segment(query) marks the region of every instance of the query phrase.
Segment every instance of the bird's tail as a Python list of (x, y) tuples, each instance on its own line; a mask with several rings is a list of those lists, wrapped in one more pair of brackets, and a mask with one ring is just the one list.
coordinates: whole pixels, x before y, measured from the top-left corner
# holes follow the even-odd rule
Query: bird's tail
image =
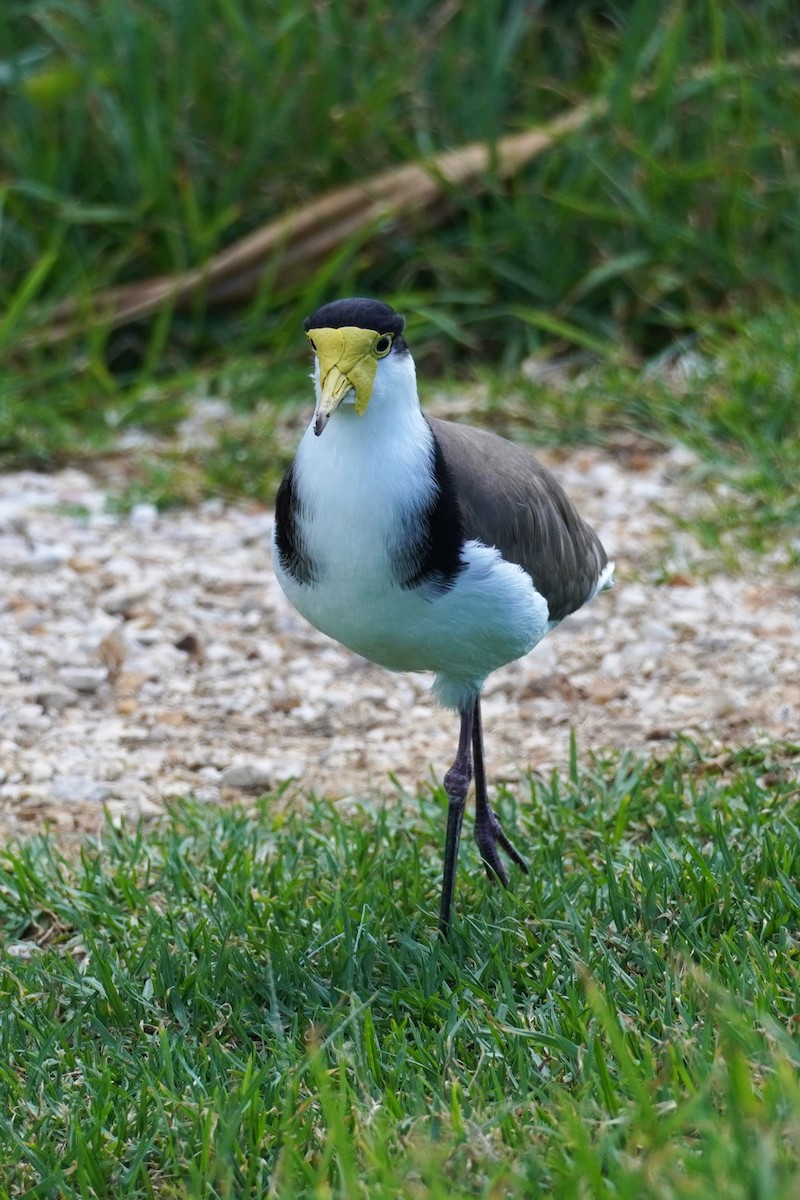
[(612, 561), (607, 563), (599, 577), (591, 598), (594, 598), (600, 591), (607, 590), (614, 586), (614, 575), (615, 563)]

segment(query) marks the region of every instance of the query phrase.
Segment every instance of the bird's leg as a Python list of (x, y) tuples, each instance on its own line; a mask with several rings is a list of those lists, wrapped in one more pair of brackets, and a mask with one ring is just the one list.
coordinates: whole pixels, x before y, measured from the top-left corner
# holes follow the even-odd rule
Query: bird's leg
[(444, 778), (444, 785), (448, 798), (448, 815), (444, 862), (444, 870), (440, 909), (440, 933), (444, 939), (448, 935), (455, 884), (456, 865), (466, 798), (472, 777), (471, 748), (474, 709), (470, 707), (462, 711), (458, 751), (454, 761)]
[(479, 695), (475, 701), (472, 734), (475, 776), (476, 804), (474, 834), (489, 879), (497, 878), (504, 886), (508, 886), (508, 876), (498, 851), (498, 846), (527, 874), (528, 864), (504, 832), (498, 818), (490, 807), (488, 800), (484, 767), (482, 725)]

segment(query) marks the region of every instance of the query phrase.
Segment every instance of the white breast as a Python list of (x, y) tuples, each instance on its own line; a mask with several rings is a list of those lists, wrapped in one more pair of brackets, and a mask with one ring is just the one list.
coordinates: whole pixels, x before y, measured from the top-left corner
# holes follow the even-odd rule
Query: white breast
[[(393, 573), (392, 553), (403, 533), (434, 497), (436, 484), (432, 471), (432, 433), (419, 408), (415, 391), (387, 380), (391, 399), (381, 396), (379, 380), (365, 415), (358, 417), (352, 407), (338, 409), (319, 438), (309, 429), (303, 437), (295, 461), (295, 488), (300, 507), (297, 528), (315, 570), (315, 584), (301, 584), (284, 570), (274, 553), (275, 570), (286, 595), (311, 624), (338, 641), (380, 665), (397, 670), (428, 670), (437, 674), (435, 690), (440, 701), (457, 709), (478, 690), (491, 670), (528, 652), (548, 632), (548, 607), (522, 568), (504, 561), (498, 551), (471, 540), (462, 551), (465, 567), (449, 590), (442, 593), (432, 587), (400, 588)], [(414, 403), (398, 403), (397, 397), (410, 395)]]

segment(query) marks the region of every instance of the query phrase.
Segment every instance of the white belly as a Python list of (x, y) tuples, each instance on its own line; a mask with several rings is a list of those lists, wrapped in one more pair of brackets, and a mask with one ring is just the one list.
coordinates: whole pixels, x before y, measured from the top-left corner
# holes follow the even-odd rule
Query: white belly
[(547, 604), (522, 569), (503, 560), (498, 551), (470, 541), (465, 548), (466, 567), (450, 590), (441, 593), (427, 586), (410, 590), (388, 585), (388, 576), (379, 577), (372, 559), (368, 572), (359, 572), (352, 554), (342, 564), (346, 569), (325, 575), (324, 586), (302, 585), (284, 572), (275, 554), (275, 568), (284, 591), (301, 614), (319, 630), (372, 661), (392, 670), (431, 671), (438, 676), (434, 689), (444, 705), (458, 708), (469, 693), (477, 692), (490, 672), (530, 651), (549, 629)]
[(458, 709), (475, 694), (491, 671), (527, 653), (550, 628), (547, 604), (523, 569), (502, 559), (499, 551), (472, 540), (463, 548), (464, 567), (448, 590), (440, 591), (428, 584), (409, 589), (398, 585), (390, 549), (397, 546), (399, 531), (427, 504), (434, 484), (428, 469), (431, 433), (418, 410), (408, 415), (392, 414), (392, 438), (370, 432), (371, 406), (363, 418), (337, 411), (319, 439), (309, 431), (301, 442), (295, 464), (299, 508), (297, 519), (307, 557), (314, 565), (314, 583), (300, 582), (284, 569), (276, 552), (272, 554), (277, 577), (289, 600), (312, 625), (357, 653), (391, 670), (430, 671), (438, 676), (433, 688), (442, 703)]

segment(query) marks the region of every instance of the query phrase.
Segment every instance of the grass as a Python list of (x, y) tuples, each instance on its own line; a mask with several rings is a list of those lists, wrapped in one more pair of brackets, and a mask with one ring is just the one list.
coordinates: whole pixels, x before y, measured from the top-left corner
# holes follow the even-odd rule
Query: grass
[[(265, 351), (274, 362), (292, 356), (300, 320), (325, 293), (375, 293), (395, 300), (418, 318), (419, 345), (432, 363), (458, 365), (464, 345), (476, 356), (508, 367), (555, 340), (648, 358), (712, 316), (797, 299), (800, 274), (797, 144), (800, 99), (794, 58), (800, 23), (791, 0), (772, 0), (757, 7), (706, 0), (696, 4), (528, 4), (518, 0), (444, 6), (420, 0), (392, 9), (368, 0), (354, 22), (347, 7), (285, 0), (266, 9), (243, 0), (143, 0), (87, 6), (78, 0), (11, 1), (0, 13), (0, 90), (5, 132), (0, 151), (0, 341), (7, 364), (0, 392), (16, 414), (46, 392), (65, 438), (81, 408), (91, 437), (103, 431), (96, 412), (119, 404), (119, 395), (194, 364)], [(606, 103), (604, 115), (560, 142), (508, 185), (490, 180), (482, 196), (463, 192), (446, 197), (452, 217), (436, 229), (405, 223), (356, 238), (319, 272), (277, 292), (267, 280), (252, 305), (234, 312), (168, 314), (118, 335), (96, 328), (76, 345), (32, 354), (24, 341), (46, 307), (70, 294), (87, 298), (101, 286), (200, 264), (243, 233), (328, 188), (434, 151), (538, 124), (591, 97)]]
[(487, 886), (470, 843), (463, 848), (454, 939), (446, 948), (434, 936), (444, 795), (344, 814), (322, 800), (299, 813), (276, 797), (264, 797), (252, 814), (185, 803), (148, 833), (107, 830), (101, 847), (86, 846), (77, 860), (65, 859), (44, 839), (4, 853), (0, 913), (7, 944), (0, 965), (0, 1178), (8, 1196), (245, 1197), (626, 1197), (790, 1199), (800, 1183), (800, 1129), (798, 940), (800, 853), (797, 747), (755, 747), (712, 759), (688, 743), (662, 762), (602, 761), (535, 784), (520, 806), (504, 792), (500, 810), (526, 840), (533, 869), (506, 894)]

